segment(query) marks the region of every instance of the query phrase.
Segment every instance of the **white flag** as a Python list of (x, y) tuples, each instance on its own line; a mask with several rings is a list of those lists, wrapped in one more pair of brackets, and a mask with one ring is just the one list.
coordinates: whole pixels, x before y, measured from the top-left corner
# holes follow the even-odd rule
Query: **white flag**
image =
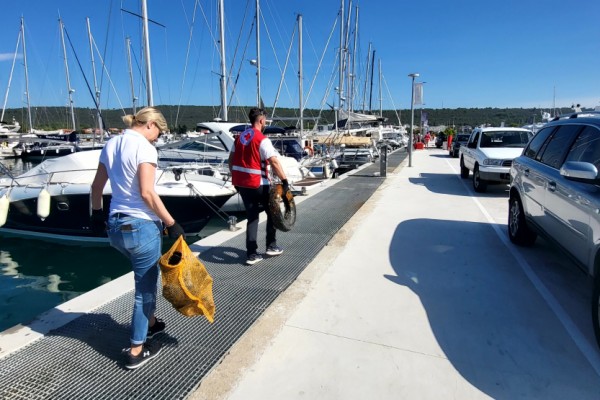
[(423, 105), (423, 83), (415, 83), (414, 86), (414, 96), (413, 101), (414, 105)]

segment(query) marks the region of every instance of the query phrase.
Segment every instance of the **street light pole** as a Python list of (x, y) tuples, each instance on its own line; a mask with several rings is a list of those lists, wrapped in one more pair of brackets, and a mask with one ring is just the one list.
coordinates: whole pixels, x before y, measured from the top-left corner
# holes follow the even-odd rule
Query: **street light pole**
[(407, 76), (412, 78), (411, 104), (411, 121), (409, 141), (408, 151), (409, 159), (408, 167), (412, 167), (412, 160), (413, 142), (413, 138), (414, 116), (414, 98), (415, 82), (415, 78), (420, 76), (418, 73), (412, 73)]

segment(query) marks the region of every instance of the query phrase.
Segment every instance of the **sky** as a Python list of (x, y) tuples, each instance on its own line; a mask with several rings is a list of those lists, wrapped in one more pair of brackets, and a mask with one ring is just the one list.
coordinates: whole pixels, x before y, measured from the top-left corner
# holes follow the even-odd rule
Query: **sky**
[[(424, 108), (533, 107), (547, 109), (580, 103), (583, 107), (600, 107), (600, 0), (459, 0), (451, 1), (353, 0), (349, 42), (354, 43), (355, 15), (358, 6), (357, 51), (350, 51), (356, 58), (354, 109), (371, 106), (373, 110), (384, 109), (411, 108), (411, 73), (420, 73), (417, 82), (424, 82)], [(0, 48), (0, 94), (8, 90), (15, 50), (17, 55), (6, 108), (26, 107), (23, 46), (16, 47), (22, 16), (24, 20), (31, 107), (68, 106), (68, 96), (65, 67), (58, 18), (64, 21), (67, 59), (74, 106), (93, 107), (94, 84), (86, 17), (90, 19), (101, 108), (131, 109), (133, 96), (125, 42), (127, 36), (131, 38), (133, 89), (139, 105), (148, 105), (144, 81), (141, 19), (130, 13), (141, 14), (141, 0), (112, 0), (92, 1), (70, 0), (0, 0), (4, 24)], [(266, 107), (299, 107), (297, 15), (303, 15), (303, 92), (305, 107), (318, 109), (336, 105), (337, 70), (341, 0), (261, 0), (261, 96)], [(149, 29), (154, 96), (154, 104), (220, 106), (217, 0), (148, 0)], [(256, 105), (256, 67), (249, 62), (257, 57), (254, 28), (255, 0), (224, 0), (226, 61), (229, 80), (228, 96), (231, 107)], [(372, 92), (368, 83), (367, 66), (369, 42), (375, 51), (375, 66)], [(276, 103), (280, 81), (283, 88)], [(289, 63), (285, 59), (291, 44)], [(353, 97), (344, 93), (347, 102)]]

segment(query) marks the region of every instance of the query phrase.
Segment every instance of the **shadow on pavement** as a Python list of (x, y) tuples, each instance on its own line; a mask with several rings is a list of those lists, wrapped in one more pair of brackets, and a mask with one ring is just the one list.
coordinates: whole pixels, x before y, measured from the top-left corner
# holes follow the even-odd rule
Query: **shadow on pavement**
[[(532, 285), (509, 251), (488, 224), (471, 222), (423, 219), (405, 221), (397, 226), (390, 244), (389, 257), (396, 276), (385, 275), (391, 281), (409, 288), (419, 297), (426, 312), (431, 329), (444, 354), (458, 372), (471, 384), (493, 398), (597, 398), (600, 391), (600, 380), (558, 320)], [(578, 329), (591, 329), (587, 326)]]

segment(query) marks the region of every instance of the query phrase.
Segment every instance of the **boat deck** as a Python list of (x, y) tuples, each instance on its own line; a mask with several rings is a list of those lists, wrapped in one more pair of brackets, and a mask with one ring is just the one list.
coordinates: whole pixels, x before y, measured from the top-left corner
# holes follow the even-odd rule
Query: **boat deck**
[[(157, 306), (157, 315), (167, 322), (167, 332), (154, 338), (164, 344), (159, 357), (138, 370), (130, 371), (125, 369), (121, 348), (129, 346), (129, 323), (134, 294), (131, 290), (91, 312), (78, 316), (67, 324), (51, 331), (27, 346), (0, 359), (0, 399), (66, 399), (81, 398), (110, 399), (185, 398), (200, 385), (204, 376), (221, 360), (231, 347), (261, 315), (270, 304), (291, 284), (335, 234), (366, 202), (385, 179), (379, 176), (380, 167), (377, 161), (325, 190), (306, 197), (297, 207), (297, 221), (292, 231), (278, 234), (278, 244), (285, 249), (284, 254), (250, 267), (245, 265), (245, 235), (240, 234), (201, 253), (200, 257), (214, 279), (214, 296), (216, 307), (215, 323), (210, 324), (203, 318), (187, 318), (179, 314), (161, 296)], [(393, 171), (406, 158), (406, 151), (401, 150), (388, 155), (388, 171)], [(261, 223), (259, 230), (259, 243), (263, 243), (265, 224)]]

